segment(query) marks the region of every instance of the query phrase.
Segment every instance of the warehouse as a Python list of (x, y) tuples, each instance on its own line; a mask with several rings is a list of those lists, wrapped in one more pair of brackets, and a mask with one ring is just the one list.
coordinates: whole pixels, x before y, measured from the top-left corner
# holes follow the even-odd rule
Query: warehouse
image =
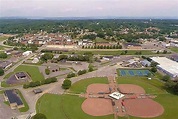
[(164, 73), (174, 78), (177, 77), (178, 77), (178, 63), (169, 59), (165, 57), (152, 57), (151, 59), (155, 62), (159, 63), (159, 65), (157, 65), (157, 68)]

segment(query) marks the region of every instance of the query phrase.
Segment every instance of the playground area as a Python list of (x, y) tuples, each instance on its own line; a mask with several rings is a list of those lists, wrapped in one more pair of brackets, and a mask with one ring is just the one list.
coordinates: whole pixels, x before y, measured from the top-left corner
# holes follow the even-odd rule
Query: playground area
[(149, 74), (151, 72), (148, 70), (144, 70), (140, 69), (136, 70), (128, 69), (118, 69), (119, 71), (118, 72), (120, 76), (145, 76)]
[[(137, 85), (129, 84), (119, 84), (115, 83), (115, 77), (108, 77), (109, 83), (110, 84), (92, 84), (87, 87), (86, 95), (85, 93), (84, 96), (86, 99), (82, 104), (81, 108), (86, 114), (94, 116), (103, 116), (107, 115), (112, 114), (117, 118), (117, 116), (121, 116), (121, 117), (130, 115), (131, 116), (139, 117), (144, 118), (150, 118), (159, 116), (164, 113), (164, 108), (158, 103), (152, 99), (156, 97), (154, 95), (150, 95), (145, 93), (145, 90), (141, 87)], [(115, 95), (120, 94), (118, 95), (123, 94), (120, 98), (114, 98), (110, 95), (113, 94)]]

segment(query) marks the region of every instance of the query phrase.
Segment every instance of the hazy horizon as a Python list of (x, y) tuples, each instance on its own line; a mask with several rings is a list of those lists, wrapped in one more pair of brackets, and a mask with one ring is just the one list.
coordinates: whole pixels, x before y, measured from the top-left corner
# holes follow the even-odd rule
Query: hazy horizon
[(101, 17), (105, 17), (132, 18), (178, 18), (178, 0), (124, 0), (89, 0), (91, 1), (85, 0), (7, 0), (0, 0), (0, 17), (27, 17), (35, 18), (39, 17), (43, 18), (48, 17), (48, 18), (59, 17)]

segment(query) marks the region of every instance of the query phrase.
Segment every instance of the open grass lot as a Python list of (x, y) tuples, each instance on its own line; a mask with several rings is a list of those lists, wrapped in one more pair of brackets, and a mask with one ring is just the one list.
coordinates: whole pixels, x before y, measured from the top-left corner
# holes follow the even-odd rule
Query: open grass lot
[(25, 112), (29, 110), (29, 107), (26, 101), (20, 91), (18, 89), (18, 93), (21, 98), (22, 102), (23, 100), (24, 107), (20, 108), (19, 111), (21, 112)]
[[(165, 110), (163, 115), (160, 116), (155, 118), (150, 118), (153, 119), (177, 119), (178, 117), (177, 111), (178, 109), (178, 96), (176, 95), (170, 94), (165, 91), (163, 86), (165, 85), (161, 82), (155, 79), (149, 80), (148, 81), (146, 77), (119, 77), (118, 79), (118, 83), (121, 84), (135, 84), (140, 86), (144, 88), (146, 92), (146, 93), (153, 94), (157, 95), (157, 96), (154, 100), (158, 102), (163, 106)], [(140, 118), (134, 117), (130, 117), (130, 119), (142, 119)], [(122, 118), (120, 119), (124, 119), (126, 118)]]
[(42, 113), (46, 115), (48, 119), (112, 119), (114, 118), (113, 115), (98, 117), (94, 117), (86, 114), (82, 111), (81, 106), (81, 105), (85, 99), (83, 98), (79, 98), (78, 96), (64, 95), (58, 96), (60, 95), (49, 94), (45, 94), (39, 99), (36, 105), (36, 111)]
[(177, 53), (178, 53), (178, 47), (174, 47), (170, 48), (171, 50)]
[(3, 41), (7, 39), (9, 37), (4, 36), (0, 36), (0, 41)]
[(88, 85), (95, 83), (109, 84), (108, 83), (108, 79), (105, 77), (98, 77), (94, 78), (90, 78), (79, 81), (73, 84), (70, 89), (71, 92), (80, 93), (85, 93)]
[[(125, 51), (123, 50), (114, 50), (108, 51), (110, 50), (106, 50), (100, 51), (102, 50), (98, 50), (88, 49), (91, 50), (92, 53), (96, 55), (100, 54), (101, 55), (119, 55), (123, 52)], [(149, 55), (156, 54), (154, 53), (150, 50), (145, 50), (141, 51), (142, 53), (142, 55)], [(138, 52), (138, 50), (126, 50), (128, 51), (126, 55), (135, 55), (136, 52)], [(76, 51), (76, 53), (81, 54), (85, 53), (86, 52), (88, 51)]]
[(31, 77), (32, 80), (35, 81), (39, 81), (44, 80), (44, 77), (42, 73), (41, 74), (37, 66), (22, 65), (18, 66), (14, 71), (15, 72), (6, 75), (5, 78), (7, 78), (11, 75), (16, 72), (24, 71), (28, 73)]

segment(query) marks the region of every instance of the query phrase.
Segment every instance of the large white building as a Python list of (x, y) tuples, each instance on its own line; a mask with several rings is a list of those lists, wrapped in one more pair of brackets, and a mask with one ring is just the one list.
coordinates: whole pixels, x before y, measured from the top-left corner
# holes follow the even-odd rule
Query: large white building
[(169, 59), (165, 57), (152, 57), (151, 59), (155, 62), (159, 63), (159, 65), (157, 65), (157, 68), (161, 71), (170, 76), (174, 78), (177, 77), (178, 77), (178, 63)]

